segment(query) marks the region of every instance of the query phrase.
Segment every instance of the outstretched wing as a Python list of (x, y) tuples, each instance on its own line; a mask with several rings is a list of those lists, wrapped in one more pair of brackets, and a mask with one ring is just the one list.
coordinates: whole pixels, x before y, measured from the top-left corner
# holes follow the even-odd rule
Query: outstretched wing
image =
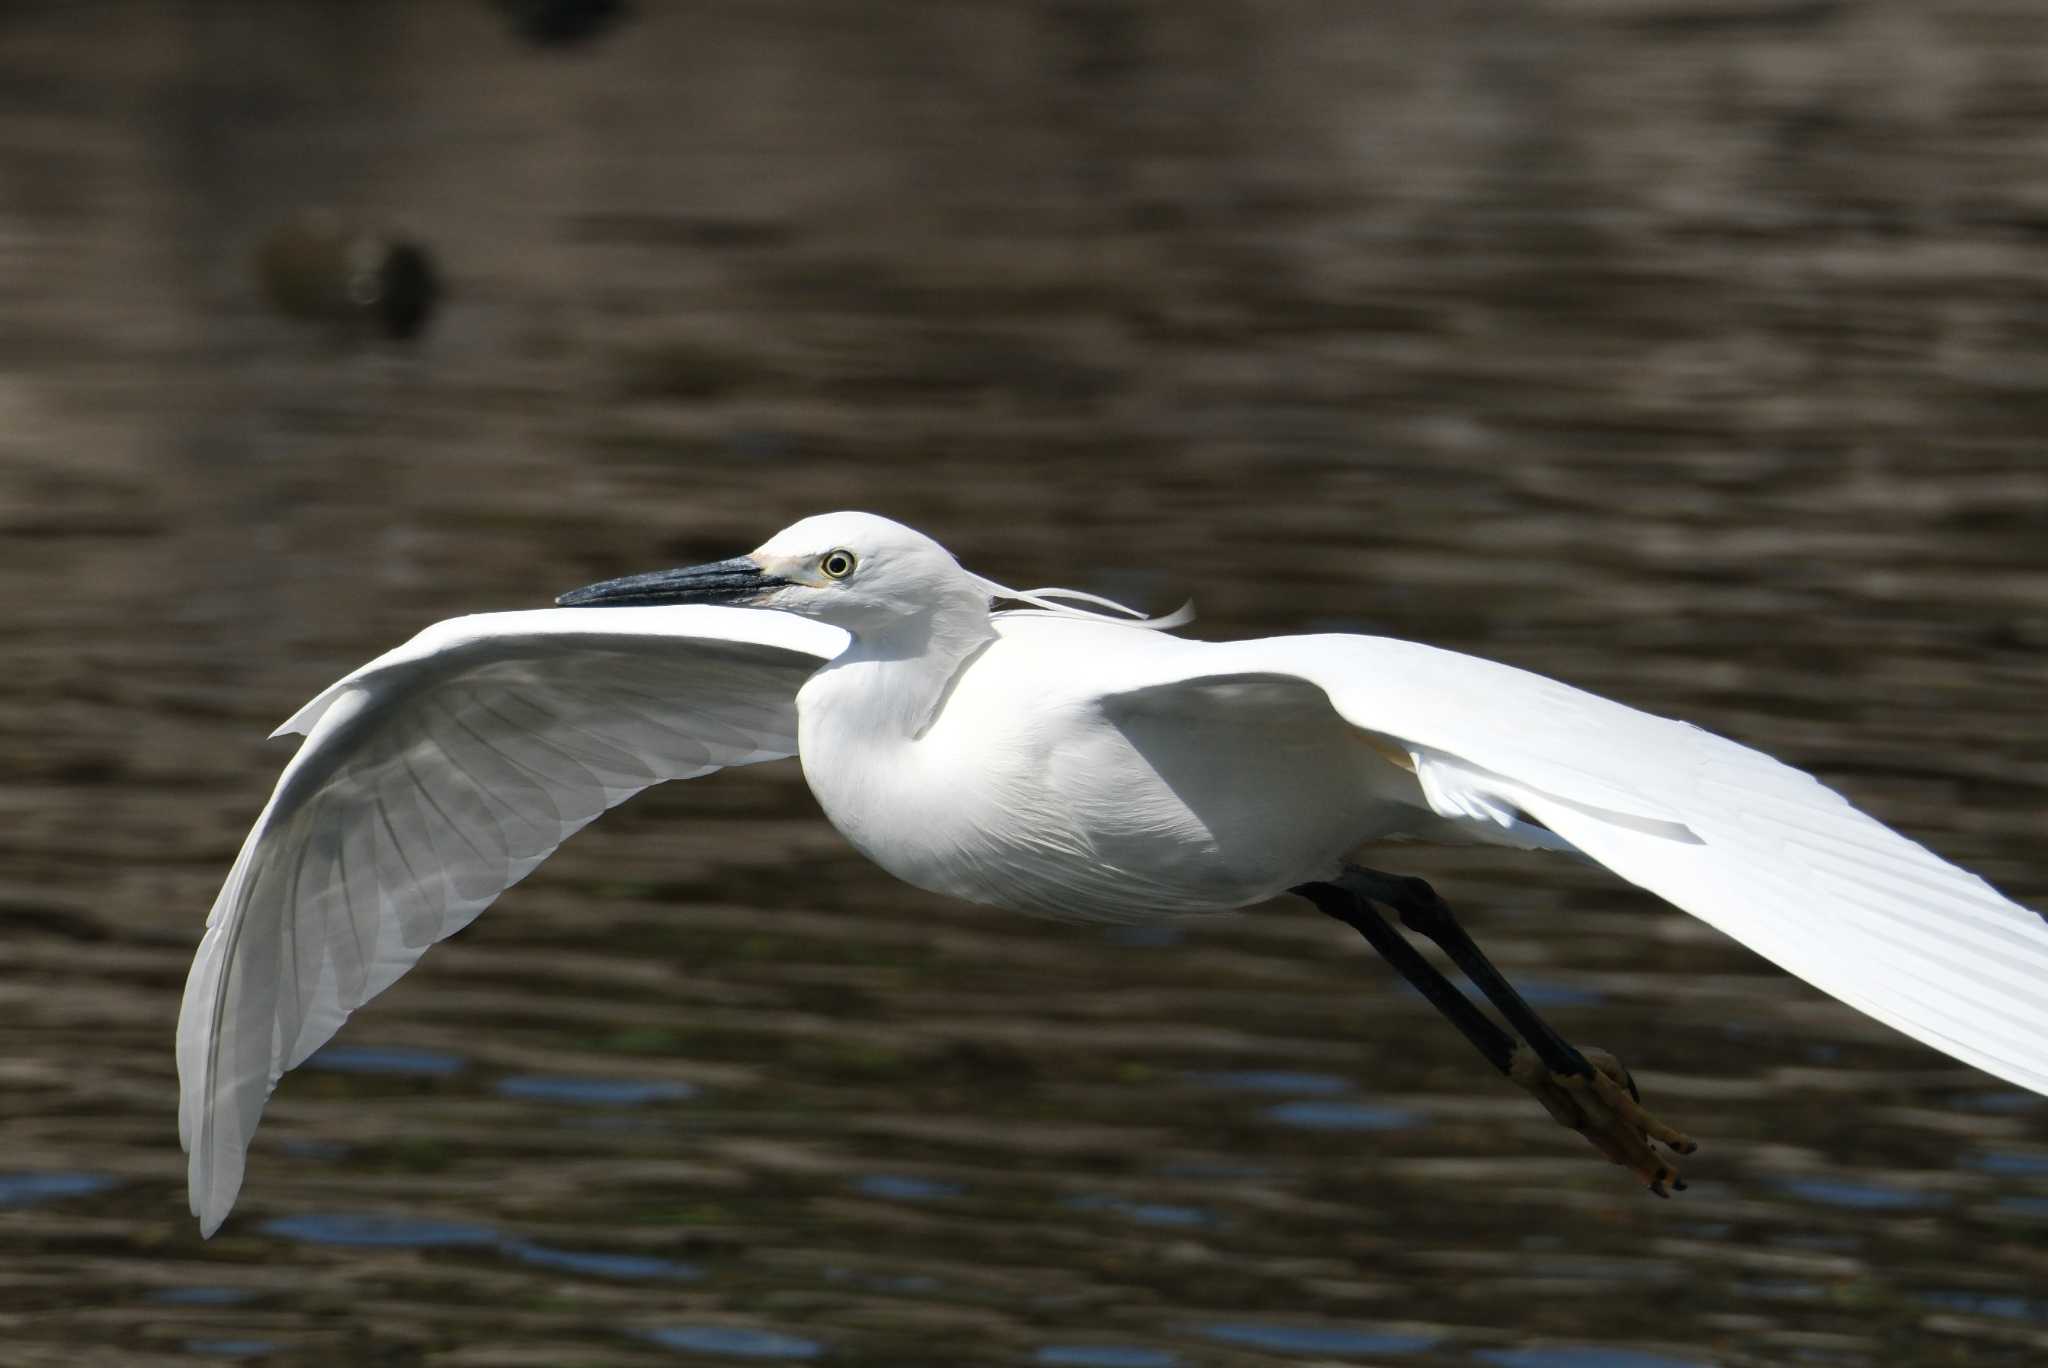
[(330, 1038), (350, 1013), (402, 976), (432, 944), (456, 932), (597, 815), (649, 785), (795, 753), (797, 689), (847, 643), (841, 629), (785, 614), (705, 605), (510, 612), (443, 621), (328, 688), (279, 729), (307, 736), (242, 847), (212, 910), (186, 985), (178, 1032), (181, 1140), (189, 1154), (190, 1206), (209, 1236), (231, 1208), (242, 1181), (245, 1151), (275, 1082)]
[(2011, 1082), (2048, 1094), (2048, 923), (1985, 883), (1861, 812), (1813, 777), (1696, 726), (1651, 715), (1519, 669), (1414, 643), (1361, 636), (1309, 636), (1230, 643), (1157, 658), (1156, 677), (1129, 683), (1147, 693), (1229, 677), (1292, 677), (1318, 685), (1341, 717), (1411, 760), (1425, 801), (1441, 816), (1512, 827), (1530, 817), (1582, 853), (1709, 923), (1834, 996), (1909, 1035)]

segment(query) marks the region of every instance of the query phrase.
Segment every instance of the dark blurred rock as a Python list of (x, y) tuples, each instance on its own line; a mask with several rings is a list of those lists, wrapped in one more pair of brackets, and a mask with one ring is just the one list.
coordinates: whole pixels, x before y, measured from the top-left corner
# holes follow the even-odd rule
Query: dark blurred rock
[(534, 43), (547, 46), (565, 46), (588, 40), (623, 18), (628, 11), (622, 0), (495, 0), (496, 4), (520, 34)]
[(428, 323), (442, 293), (439, 275), (428, 249), (414, 242), (366, 230), (325, 211), (310, 211), (282, 225), (266, 236), (257, 252), (257, 276), (267, 298), (282, 314), (310, 321), (324, 320), (350, 328), (366, 328), (400, 340), (417, 336)]

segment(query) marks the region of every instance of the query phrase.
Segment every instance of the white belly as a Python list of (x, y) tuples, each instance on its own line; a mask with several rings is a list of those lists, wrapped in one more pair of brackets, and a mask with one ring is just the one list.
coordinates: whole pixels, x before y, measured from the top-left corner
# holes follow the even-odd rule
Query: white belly
[(808, 780), (829, 819), (862, 853), (910, 884), (968, 900), (1056, 918), (1127, 922), (1238, 908), (1337, 871), (1345, 852), (1361, 841), (1431, 825), (1411, 776), (1392, 765), (1325, 707), (1327, 723), (1291, 716), (1284, 726), (1250, 708), (1111, 715), (1039, 663), (1045, 657), (1007, 638), (992, 645), (960, 676), (922, 735), (892, 739), (848, 699), (808, 687), (801, 706), (800, 750)]

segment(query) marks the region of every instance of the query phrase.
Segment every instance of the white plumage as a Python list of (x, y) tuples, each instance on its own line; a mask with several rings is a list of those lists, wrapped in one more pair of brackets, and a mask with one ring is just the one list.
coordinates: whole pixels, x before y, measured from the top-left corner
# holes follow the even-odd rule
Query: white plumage
[[(1865, 815), (1810, 777), (1737, 743), (1499, 664), (1403, 641), (1338, 634), (1205, 644), (1146, 629), (1174, 625), (1089, 612), (1067, 591), (1011, 592), (964, 571), (928, 537), (869, 514), (806, 518), (738, 561), (596, 585), (564, 600), (609, 605), (473, 616), (439, 624), (326, 689), (279, 730), (306, 735), (226, 878), (192, 968), (179, 1021), (180, 1123), (194, 1212), (209, 1235), (233, 1207), (249, 1142), (271, 1088), (363, 1005), (598, 814), (653, 783), (796, 754), (827, 816), (860, 850), (908, 883), (1038, 915), (1131, 921), (1240, 907), (1335, 873), (1358, 845), (1400, 836), (1576, 851), (1684, 908), (1851, 1005), (1996, 1076), (2048, 1093), (2048, 931), (2040, 917)], [(992, 613), (1002, 597), (1035, 606)]]
[(215, 903), (187, 982), (178, 1031), (181, 1140), (188, 1152), (192, 1208), (210, 1235), (233, 1204), (250, 1138), (275, 1082), (333, 1036), (350, 1013), (402, 976), (430, 946), (460, 929), (591, 819), (649, 785), (795, 753), (797, 685), (847, 643), (843, 630), (789, 615), (681, 605), (596, 612), (561, 609), (473, 616), (440, 623), (330, 687), (278, 730), (307, 735), (243, 846)]

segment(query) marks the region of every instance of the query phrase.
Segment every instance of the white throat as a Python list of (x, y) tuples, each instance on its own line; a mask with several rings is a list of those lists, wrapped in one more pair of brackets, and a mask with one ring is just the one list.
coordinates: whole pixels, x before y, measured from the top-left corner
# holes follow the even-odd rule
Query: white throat
[(803, 751), (808, 755), (814, 740), (834, 749), (858, 744), (864, 748), (914, 743), (932, 724), (958, 671), (995, 636), (986, 600), (976, 595), (922, 614), (855, 631), (849, 648), (810, 678), (796, 701), (804, 736)]

